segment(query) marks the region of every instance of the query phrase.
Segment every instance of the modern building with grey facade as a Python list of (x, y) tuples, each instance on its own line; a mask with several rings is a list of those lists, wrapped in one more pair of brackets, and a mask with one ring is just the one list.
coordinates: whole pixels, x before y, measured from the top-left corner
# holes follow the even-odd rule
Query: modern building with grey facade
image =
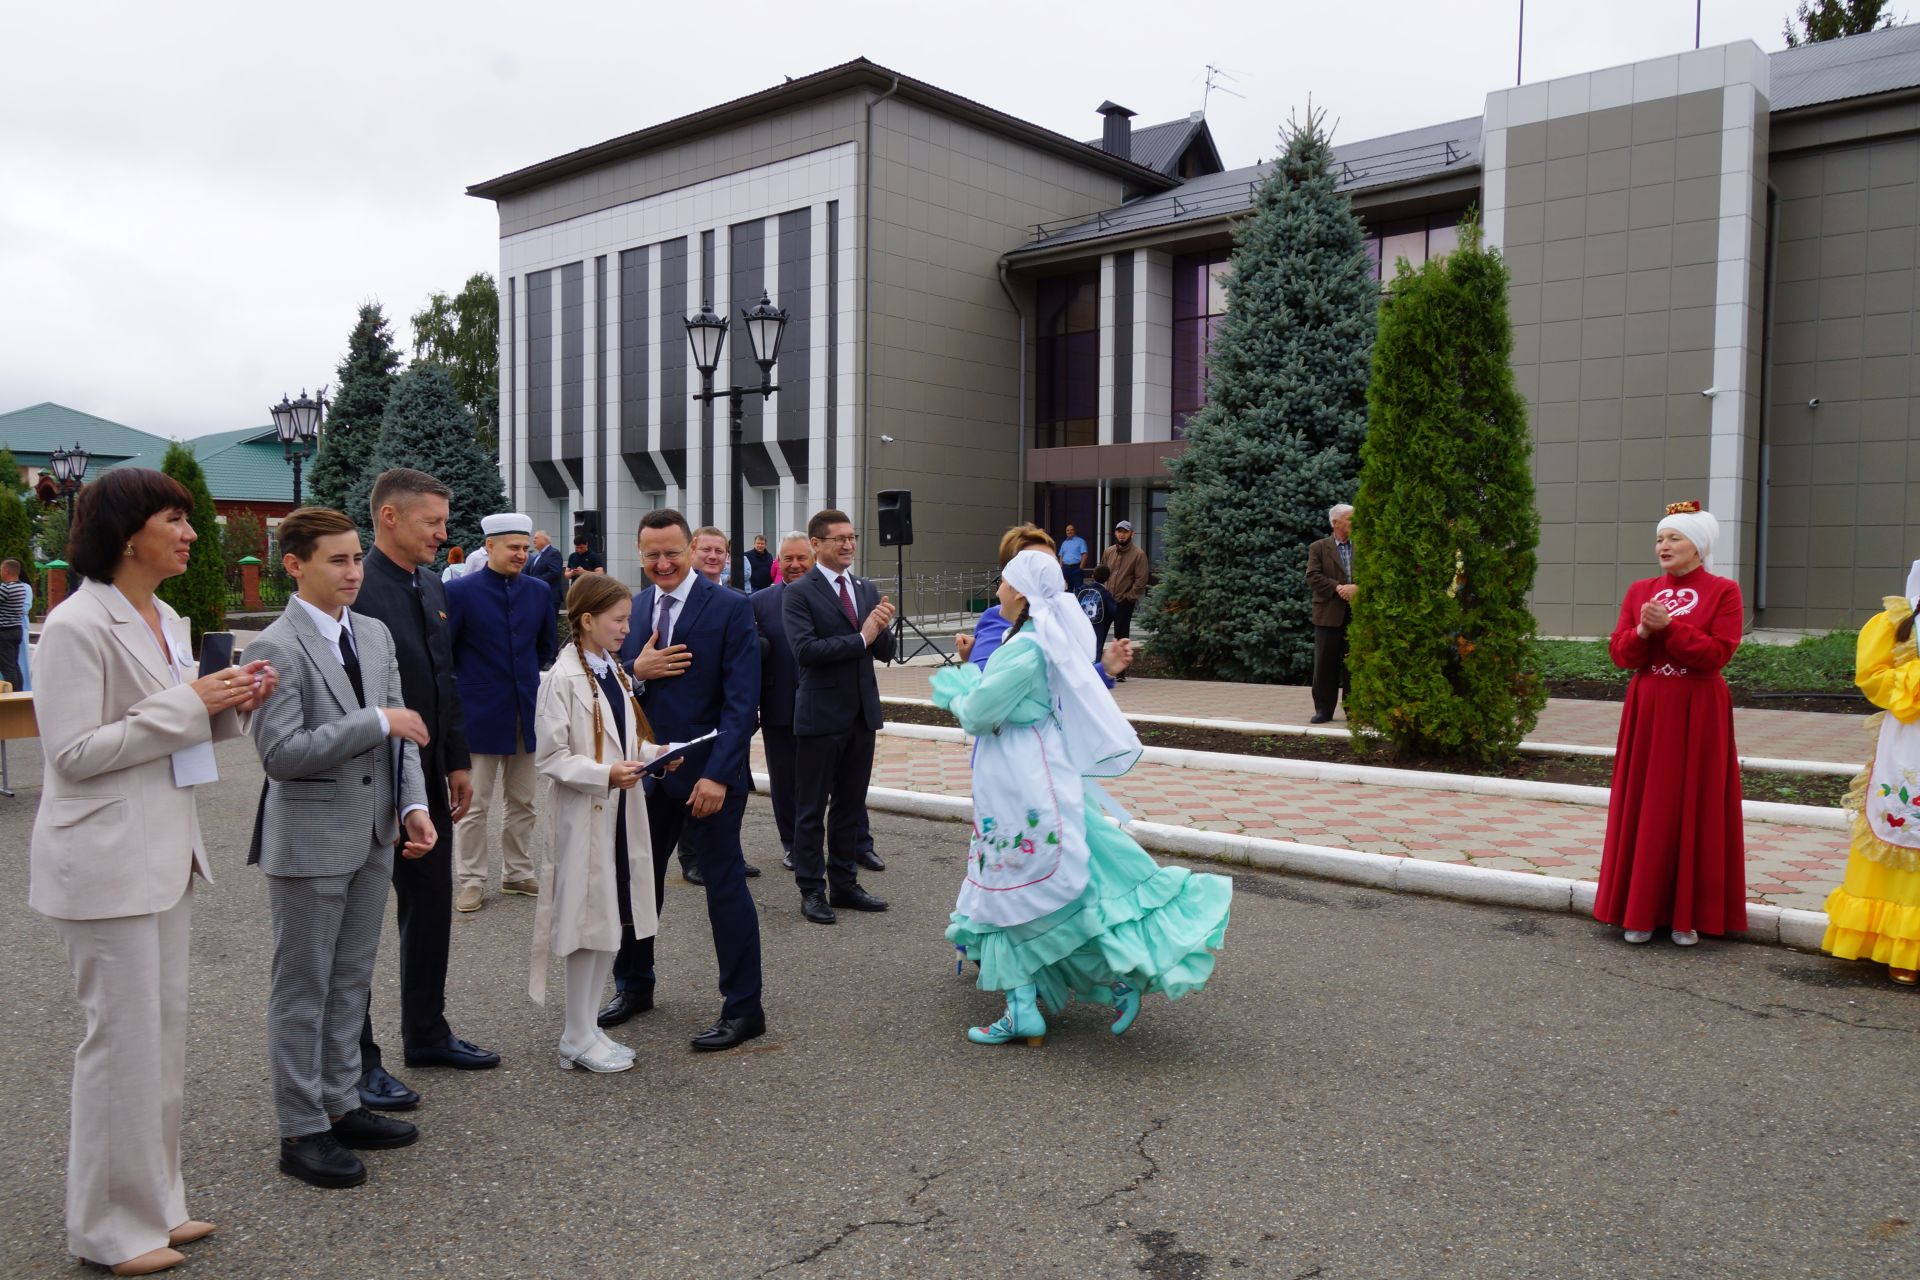
[[(638, 515), (665, 502), (725, 528), (731, 517), (726, 415), (702, 414), (681, 319), (704, 300), (733, 315), (765, 290), (793, 314), (770, 402), (748, 408), (745, 528), (769, 534), (836, 504), (869, 529), (878, 489), (914, 491), (917, 569), (984, 566), (1000, 530), (1017, 517), (1093, 530), (1130, 517), (1156, 556), (1172, 457), (1205, 393), (1206, 348), (1223, 307), (1232, 233), (1266, 167), (1225, 169), (1201, 118), (1133, 130), (1125, 108), (1101, 104), (1101, 138), (1079, 142), (861, 60), (474, 186), (501, 214), (503, 468), (514, 500), (561, 526), (578, 510), (602, 511), (610, 565), (629, 573)], [(1740, 578), (1755, 626), (1812, 630), (1860, 621), (1920, 554), (1917, 310), (1920, 296), (1920, 27), (1905, 27), (1769, 54), (1747, 41), (1487, 93), (1483, 115), (1336, 147), (1341, 175), (1384, 272), (1448, 251), (1465, 211), (1474, 206), (1512, 270), (1513, 367), (1531, 412), (1542, 535), (1534, 608), (1545, 635), (1606, 632), (1627, 582), (1651, 573), (1651, 528), (1670, 499), (1701, 497), (1723, 522), (1717, 569)], [(759, 382), (737, 334), (720, 377)]]

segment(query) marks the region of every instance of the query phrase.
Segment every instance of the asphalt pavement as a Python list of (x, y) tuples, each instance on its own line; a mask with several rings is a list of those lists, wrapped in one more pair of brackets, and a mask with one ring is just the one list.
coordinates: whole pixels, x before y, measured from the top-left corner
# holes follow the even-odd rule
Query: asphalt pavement
[[(1892, 987), (1867, 967), (1745, 943), (1630, 949), (1592, 923), (1241, 871), (1226, 949), (1209, 989), (1177, 1004), (1153, 997), (1124, 1039), (1109, 1035), (1105, 1009), (1080, 1005), (1054, 1021), (1044, 1048), (976, 1048), (962, 1034), (1000, 1004), (957, 975), (942, 929), (962, 862), (962, 827), (878, 814), (873, 825), (890, 870), (863, 878), (895, 908), (823, 928), (803, 921), (761, 801), (748, 809), (765, 948), (769, 1036), (729, 1055), (694, 1055), (685, 1043), (719, 1008), (699, 892), (669, 874), (659, 1008), (616, 1033), (640, 1051), (636, 1070), (608, 1077), (557, 1069), (558, 984), (544, 1009), (524, 994), (533, 903), (499, 896), (456, 922), (450, 1009), (456, 1031), (504, 1054), (496, 1072), (400, 1071), (424, 1096), (416, 1147), (369, 1154), (370, 1183), (350, 1191), (319, 1192), (277, 1174), (263, 1022), (270, 953), (262, 877), (241, 865), (259, 776), (245, 742), (221, 748), (222, 781), (202, 791), (201, 812), (220, 882), (196, 897), (185, 1150), (190, 1212), (222, 1224), (179, 1274), (200, 1277), (1232, 1277), (1900, 1277), (1920, 1275), (1920, 993)], [(6, 969), (0, 1215), (7, 1277), (84, 1275), (65, 1253), (62, 1200), (71, 1051), (81, 1030), (55, 931), (26, 908), (26, 851), (39, 774), (33, 744), (15, 744), (17, 800), (0, 800), (0, 964)], [(398, 1058), (391, 925), (376, 983), (376, 1019)]]

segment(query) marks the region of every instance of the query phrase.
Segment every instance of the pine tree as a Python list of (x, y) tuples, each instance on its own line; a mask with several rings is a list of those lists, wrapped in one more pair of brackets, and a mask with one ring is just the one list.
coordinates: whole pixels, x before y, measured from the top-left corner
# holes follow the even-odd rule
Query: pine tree
[(453, 490), (448, 544), (472, 548), (481, 546), (480, 518), (506, 510), (506, 496), (496, 462), (476, 440), (471, 415), (463, 405), (447, 371), (437, 364), (420, 364), (400, 376), (387, 403), (379, 443), (363, 474), (356, 479), (343, 509), (354, 518), (371, 541), (372, 532), (368, 498), (376, 475), (392, 467), (411, 467), (431, 474)]
[(1788, 47), (1826, 41), (1894, 26), (1894, 16), (1885, 12), (1891, 0), (1801, 0), (1796, 12), (1787, 22), (1783, 33)]
[(31, 501), (16, 458), (6, 447), (0, 445), (0, 559), (17, 558), (22, 564), (22, 578), (29, 582), (34, 581), (35, 564), (33, 554), (34, 529), (33, 514), (29, 506)]
[(198, 536), (192, 547), (187, 571), (162, 583), (157, 594), (191, 622), (192, 640), (197, 652), (201, 635), (224, 628), (226, 597), (222, 527), (202, 469), (190, 445), (176, 441), (169, 446), (160, 470), (180, 482), (193, 497), (190, 521)]
[(1535, 626), (1526, 598), (1534, 582), (1539, 524), (1531, 481), (1528, 415), (1509, 364), (1512, 333), (1507, 307), (1508, 274), (1498, 252), (1484, 247), (1478, 221), (1470, 214), (1454, 252), (1415, 271), (1403, 264), (1382, 306), (1369, 395), (1370, 414), (1353, 529), (1356, 593), (1348, 662), (1353, 688), (1347, 711), (1354, 728), (1379, 731), (1402, 753), (1438, 754), (1491, 763), (1508, 757), (1539, 716), (1547, 693), (1530, 655)]
[(1303, 681), (1311, 672), (1313, 634), (1305, 566), (1308, 544), (1326, 535), (1326, 513), (1333, 504), (1350, 499), (1366, 424), (1366, 386), (1379, 297), (1360, 224), (1336, 184), (1323, 112), (1309, 110), (1305, 123), (1288, 125), (1284, 149), (1257, 193), (1254, 209), (1236, 233), (1226, 315), (1210, 353), (1206, 405), (1186, 423), (1187, 448), (1172, 464), (1162, 583), (1149, 603), (1156, 612), (1152, 648), (1181, 673), (1233, 680), (1270, 682)]
[(433, 294), (425, 307), (411, 318), (415, 362), (436, 362), (446, 367), (462, 400), (475, 418), (476, 432), (484, 448), (497, 451), (499, 332), (500, 305), (497, 287), (491, 273), (481, 272), (470, 277), (457, 295)]
[[(363, 474), (380, 437), (384, 412), (402, 361), (379, 303), (363, 304), (349, 339), (349, 348), (338, 369), (339, 382), (322, 429), (318, 451), (308, 475), (308, 501), (315, 505), (346, 511), (349, 492)], [(364, 523), (364, 512), (354, 517)]]

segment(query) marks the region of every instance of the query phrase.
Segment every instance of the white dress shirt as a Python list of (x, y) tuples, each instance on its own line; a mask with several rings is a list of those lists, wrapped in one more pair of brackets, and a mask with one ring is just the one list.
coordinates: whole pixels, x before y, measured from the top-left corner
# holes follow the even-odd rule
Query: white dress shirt
[[(332, 617), (297, 594), (293, 597), (305, 610), (336, 659), (344, 667), (344, 654), (341, 643), (342, 632), (352, 638), (351, 610), (343, 607), (338, 618)], [(374, 707), (384, 735), (391, 736), (391, 725), (384, 708)], [(401, 809), (402, 822), (414, 810), (426, 810), (426, 805), (414, 804)], [(360, 650), (357, 640), (353, 641), (357, 660)]]

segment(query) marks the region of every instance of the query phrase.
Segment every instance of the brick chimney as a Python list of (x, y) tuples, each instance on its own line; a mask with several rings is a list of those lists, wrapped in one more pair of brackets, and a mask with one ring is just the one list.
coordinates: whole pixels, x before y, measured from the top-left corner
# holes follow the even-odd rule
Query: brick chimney
[(1136, 113), (1109, 100), (1102, 103), (1097, 111), (1104, 119), (1100, 149), (1123, 160), (1131, 160), (1131, 127), (1130, 120)]

